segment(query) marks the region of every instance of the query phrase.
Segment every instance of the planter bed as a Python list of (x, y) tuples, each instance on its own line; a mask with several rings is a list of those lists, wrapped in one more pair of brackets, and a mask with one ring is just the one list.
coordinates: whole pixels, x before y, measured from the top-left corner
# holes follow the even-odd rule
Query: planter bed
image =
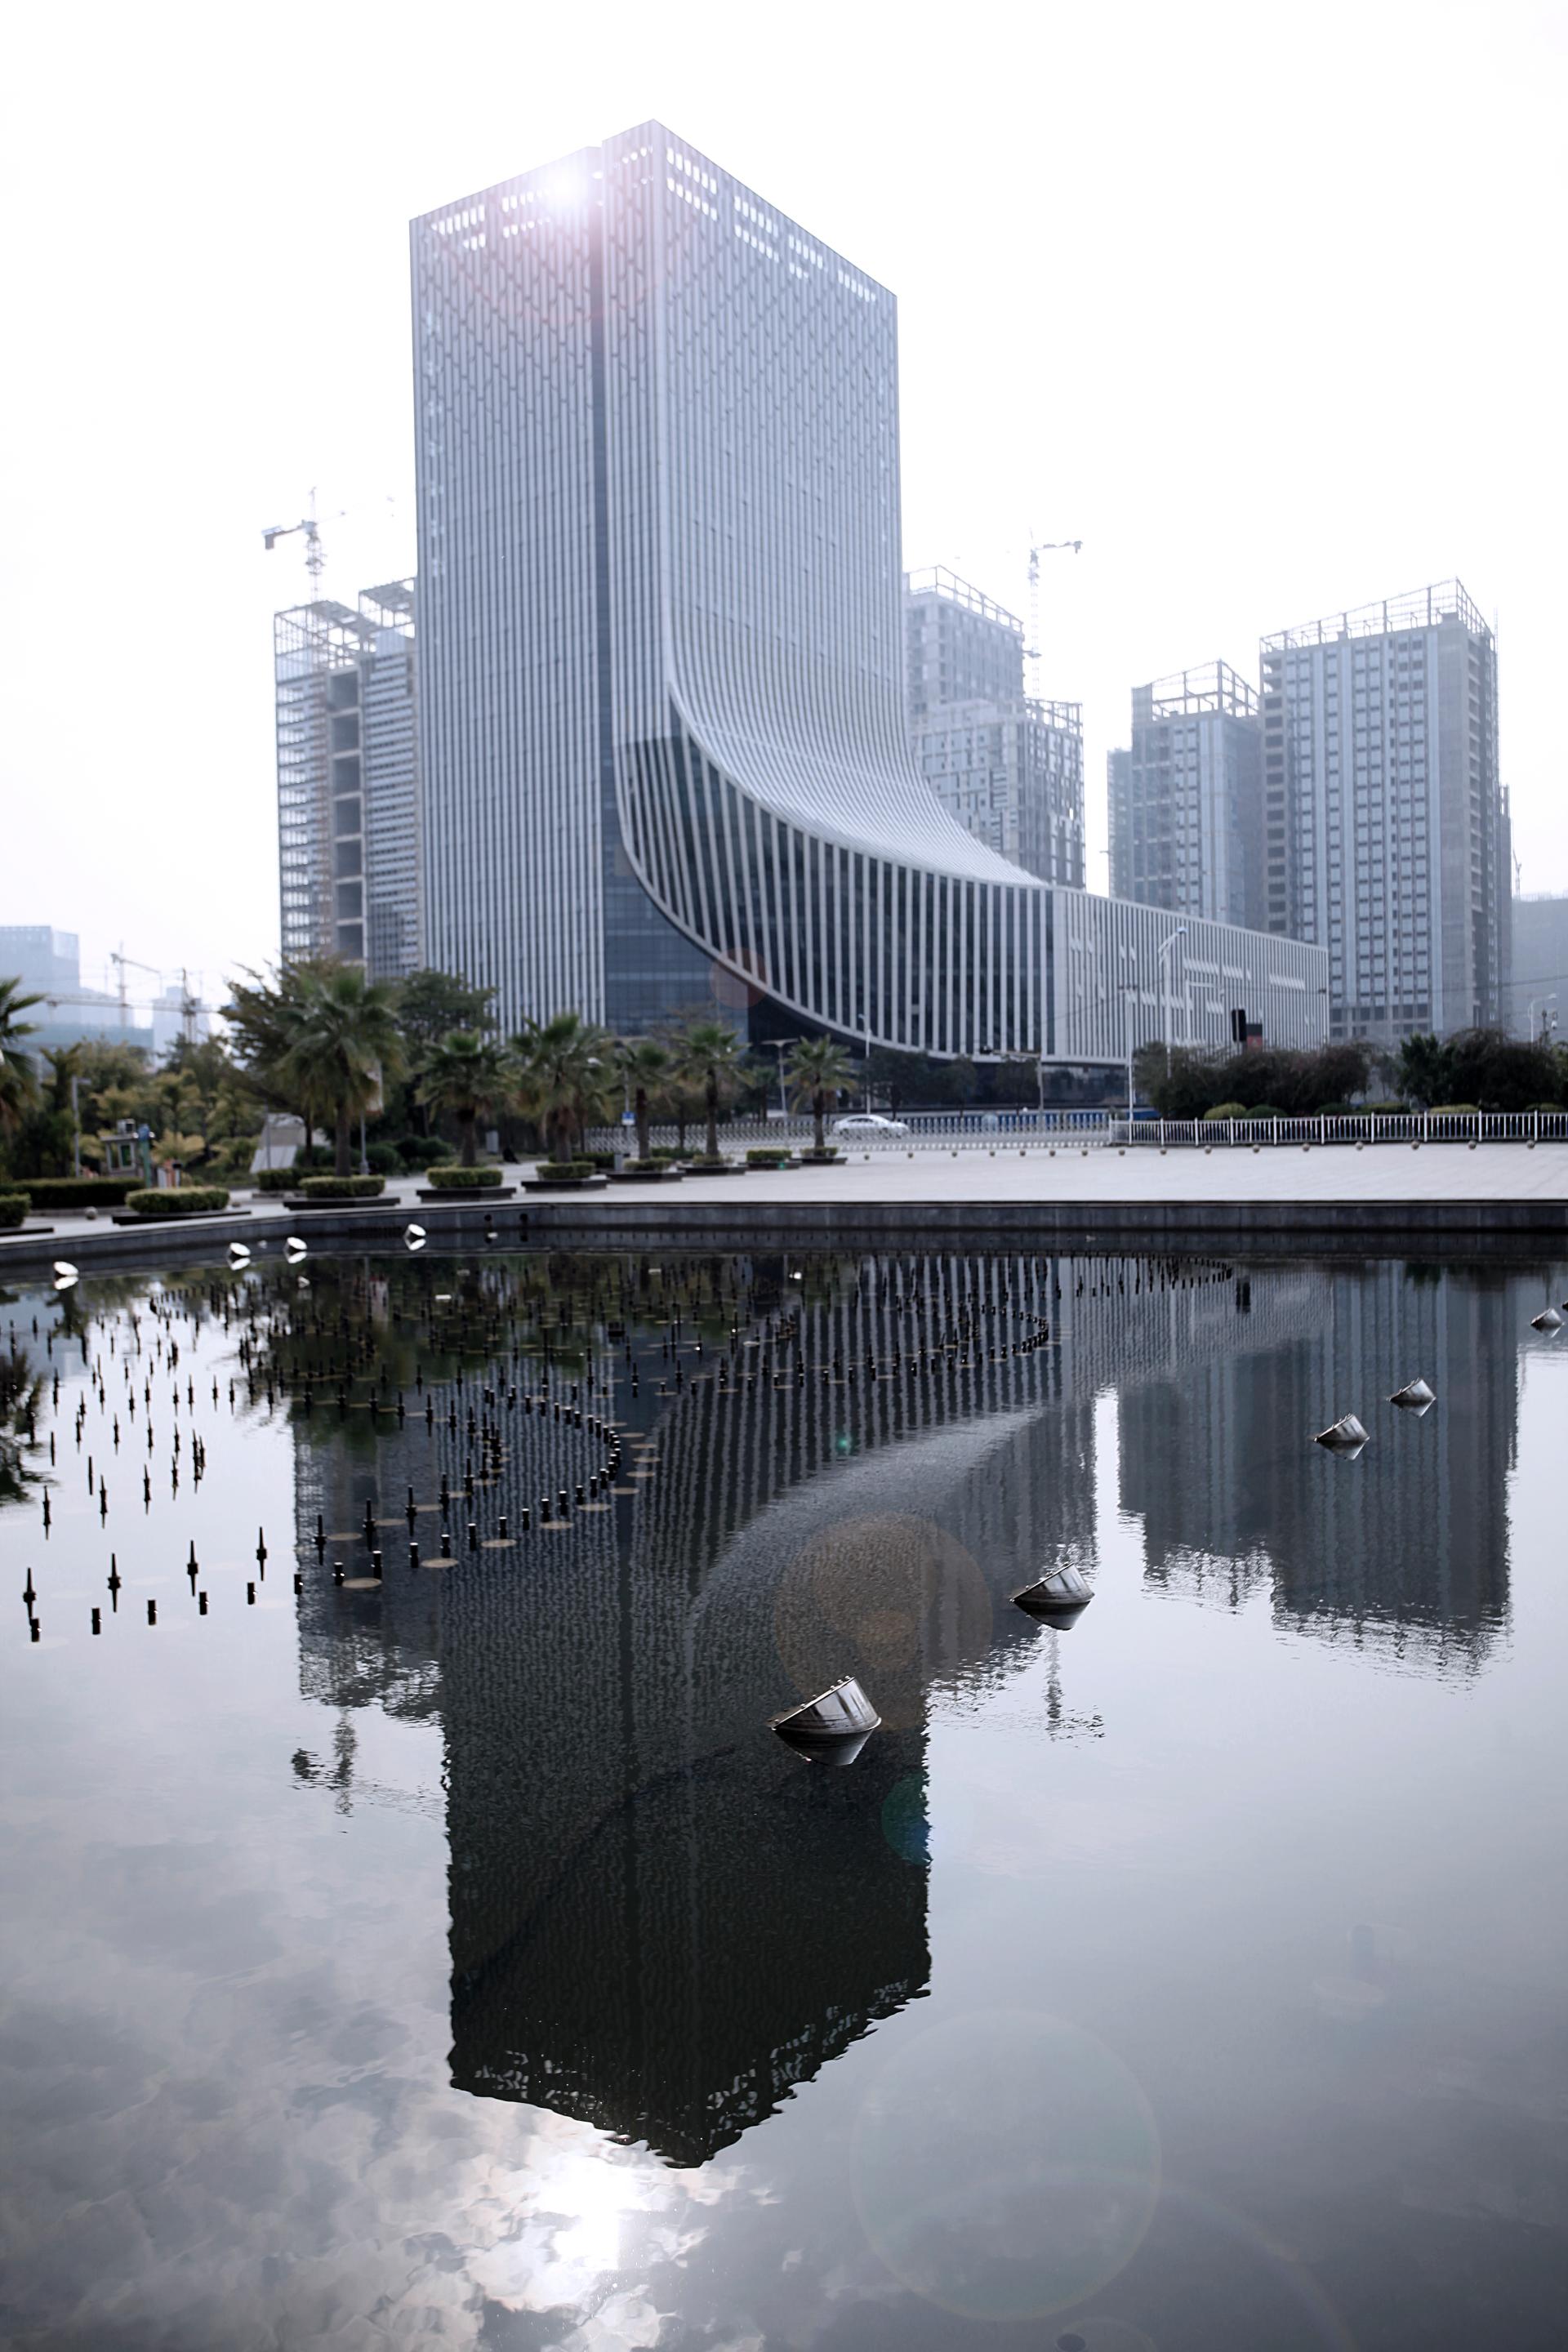
[(669, 1163), (660, 1163), (650, 1168), (627, 1168), (609, 1171), (609, 1181), (617, 1183), (650, 1183), (679, 1181), (685, 1171), (682, 1165)]
[(116, 1226), (145, 1227), (180, 1224), (195, 1226), (209, 1221), (237, 1218), (248, 1219), (252, 1213), (248, 1207), (232, 1207), (190, 1212), (168, 1211), (144, 1213), (137, 1211), (121, 1210), (110, 1213), (110, 1222)]
[(596, 1172), (590, 1175), (576, 1177), (538, 1177), (523, 1180), (522, 1189), (531, 1192), (576, 1192), (606, 1188), (608, 1180), (604, 1174)]
[(297, 1193), (263, 1196), (270, 1201), (279, 1201), (283, 1208), (290, 1212), (307, 1213), (325, 1211), (362, 1210), (368, 1207), (394, 1207), (397, 1205), (395, 1197), (384, 1194), (340, 1195), (310, 1195)]
[(709, 1162), (701, 1159), (686, 1161), (684, 1165), (686, 1174), (692, 1177), (713, 1177), (745, 1174), (746, 1171), (745, 1161), (727, 1158), (716, 1162)]
[(516, 1188), (512, 1186), (432, 1186), (417, 1187), (416, 1196), (420, 1202), (465, 1202), (480, 1205), (514, 1197)]

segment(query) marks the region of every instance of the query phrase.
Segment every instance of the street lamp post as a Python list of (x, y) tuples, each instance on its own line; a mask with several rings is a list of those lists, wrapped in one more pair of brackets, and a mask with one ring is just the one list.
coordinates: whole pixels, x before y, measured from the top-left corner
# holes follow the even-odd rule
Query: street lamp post
[(1126, 1052), (1129, 1131), (1131, 1124), (1134, 1106), (1133, 1077), (1134, 1042), (1132, 1004), (1137, 992), (1135, 982), (1123, 982), (1121, 988), (1124, 1005), (1124, 1024)]
[(1177, 940), (1188, 936), (1188, 927), (1184, 924), (1173, 930), (1162, 943), (1157, 957), (1161, 976), (1161, 1002), (1163, 1027), (1165, 1033), (1166, 1076), (1170, 1078), (1172, 1046), (1170, 1033), (1172, 1019), (1168, 990), (1169, 971), (1166, 958)]

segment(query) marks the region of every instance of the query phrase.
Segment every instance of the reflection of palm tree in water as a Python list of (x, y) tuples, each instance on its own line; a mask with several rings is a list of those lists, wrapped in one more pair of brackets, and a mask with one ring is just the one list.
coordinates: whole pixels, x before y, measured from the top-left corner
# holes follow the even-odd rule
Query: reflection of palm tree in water
[(14, 1349), (0, 1358), (0, 1505), (24, 1501), (41, 1482), (41, 1475), (32, 1468), (29, 1457), (37, 1446), (37, 1417), (43, 1397), (43, 1379), (34, 1374), (27, 1359)]

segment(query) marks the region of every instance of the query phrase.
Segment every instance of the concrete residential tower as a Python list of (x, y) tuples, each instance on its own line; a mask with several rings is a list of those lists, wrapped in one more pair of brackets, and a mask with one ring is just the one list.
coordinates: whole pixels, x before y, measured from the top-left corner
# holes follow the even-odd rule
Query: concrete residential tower
[(1084, 878), (1082, 706), (1028, 698), (1025, 692), (1023, 623), (942, 568), (906, 577), (905, 611), (910, 734), (915, 761), (930, 787), (972, 835), (1038, 877), (1082, 887)]
[[(1041, 882), (972, 835), (932, 792), (910, 756), (905, 722), (895, 304), (889, 291), (662, 126), (652, 123), (437, 210), (412, 225), (420, 603), (418, 661), (429, 961), (494, 987), (503, 1025), (571, 1008), (626, 1032), (705, 1000), (773, 1036), (826, 1030), (858, 1041), (934, 1054), (1117, 1061), (1123, 1051), (1129, 993), (1157, 1003), (1154, 960), (1170, 919)], [(1275, 1035), (1305, 1043), (1319, 1013), (1310, 950), (1254, 936), (1193, 931), (1183, 950), (1214, 972), (1213, 999), (1255, 1003)], [(1211, 988), (1194, 981), (1189, 1017), (1206, 1036)]]
[(357, 611), (326, 599), (277, 614), (274, 627), (282, 956), (286, 961), (329, 955), (364, 965), (374, 979), (402, 979), (419, 966), (421, 837), (414, 666), (414, 586), (403, 580), (361, 593)]
[(1268, 637), (1262, 644), (1265, 823), (1265, 918), (1269, 930), (1323, 945), (1329, 955), (1332, 1033), (1393, 1046), (1414, 1033), (1446, 1033), (1505, 1021), (1509, 1001), (1511, 877), (1508, 803), (1499, 778), (1496, 649), (1492, 631), (1456, 579)]
[(1110, 755), (1111, 887), (1139, 903), (1253, 927), (1262, 926), (1262, 733), (1257, 691), (1221, 660), (1132, 689), (1131, 750)]

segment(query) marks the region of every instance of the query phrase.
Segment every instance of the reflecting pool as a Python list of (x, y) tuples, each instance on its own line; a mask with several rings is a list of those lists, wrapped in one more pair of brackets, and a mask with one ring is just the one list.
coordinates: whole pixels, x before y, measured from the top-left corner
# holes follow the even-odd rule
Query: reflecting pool
[[(1532, 1328), (1565, 1268), (1009, 1255), (442, 1257), (430, 1249), (84, 1280), (0, 1299), (0, 1624), (5, 2345), (171, 2351), (402, 2344), (592, 2352), (1051, 2347), (1068, 2352), (1557, 2346), (1568, 2283), (1566, 1562), (1567, 1336)], [(845, 1769), (795, 1753), (770, 1718), (852, 1673), (882, 1722)], [(1093, 1591), (1076, 1620), (1039, 1621), (1012, 1596), (1064, 1568)], [(1312, 1442), (1350, 1411), (1370, 1433), (1355, 1454)], [(1387, 1402), (1417, 1375), (1436, 1391), (1425, 1412)]]

